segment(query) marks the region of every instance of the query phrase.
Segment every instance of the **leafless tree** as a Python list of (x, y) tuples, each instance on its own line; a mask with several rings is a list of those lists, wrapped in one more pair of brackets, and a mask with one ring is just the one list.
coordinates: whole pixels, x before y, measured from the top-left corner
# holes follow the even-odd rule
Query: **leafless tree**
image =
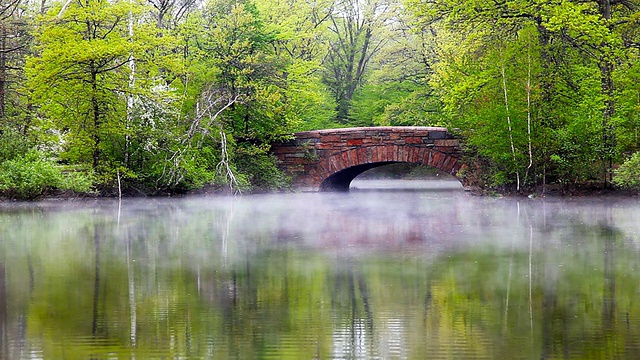
[(198, 0), (147, 0), (156, 10), (157, 27), (161, 29), (166, 28), (169, 26), (166, 22), (169, 15), (172, 22), (174, 26), (197, 4)]
[(356, 90), (362, 85), (366, 71), (373, 57), (377, 54), (387, 41), (381, 31), (384, 27), (390, 4), (383, 0), (340, 0), (330, 18), (330, 25), (329, 30), (334, 34), (330, 44), (330, 49), (325, 62), (326, 69), (325, 78), (334, 95), (338, 105), (338, 120), (345, 121), (348, 117), (348, 108)]
[[(212, 87), (203, 92), (199, 100), (196, 105), (196, 113), (192, 120), (188, 131), (180, 141), (181, 143), (180, 149), (172, 153), (165, 167), (163, 176), (170, 185), (174, 185), (179, 183), (183, 179), (183, 175), (180, 170), (182, 162), (189, 160), (184, 157), (189, 156), (191, 148), (199, 148), (203, 139), (210, 137), (220, 142), (221, 157), (216, 168), (217, 173), (224, 177), (229, 187), (233, 191), (239, 191), (236, 177), (231, 167), (227, 144), (227, 136), (221, 116), (225, 111), (241, 101), (242, 96), (238, 94), (234, 94), (224, 89)], [(194, 141), (196, 134), (200, 135), (198, 140)]]
[(8, 41), (9, 33), (9, 28), (8, 21), (16, 12), (21, 0), (8, 0), (7, 2), (3, 1), (0, 5), (0, 120), (4, 120), (6, 115), (6, 98), (7, 80), (8, 54), (18, 49), (14, 46), (11, 46)]
[(17, 8), (20, 3), (21, 0), (7, 0), (0, 3), (0, 21), (3, 21), (13, 15), (13, 14)]

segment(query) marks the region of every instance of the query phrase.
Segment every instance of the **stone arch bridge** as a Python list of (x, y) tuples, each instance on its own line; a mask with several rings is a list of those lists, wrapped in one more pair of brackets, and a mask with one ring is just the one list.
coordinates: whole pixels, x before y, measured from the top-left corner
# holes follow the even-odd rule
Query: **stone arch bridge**
[[(460, 160), (462, 153), (459, 139), (443, 127), (363, 127), (309, 131), (296, 133), (291, 141), (272, 144), (271, 152), (279, 159), (280, 167), (293, 178), (293, 187), (300, 189), (318, 191), (336, 190), (341, 191), (348, 191), (350, 182), (357, 176), (366, 170), (393, 163), (413, 163), (426, 165), (439, 169), (456, 177), (463, 166)], [(460, 179), (464, 186), (464, 181)]]

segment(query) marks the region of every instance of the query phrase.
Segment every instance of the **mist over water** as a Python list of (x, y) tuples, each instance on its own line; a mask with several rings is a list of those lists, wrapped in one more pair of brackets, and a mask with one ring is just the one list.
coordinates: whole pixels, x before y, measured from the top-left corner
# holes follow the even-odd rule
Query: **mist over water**
[(0, 359), (172, 358), (207, 359), (295, 358), (306, 359), (543, 358), (632, 358), (640, 349), (640, 304), (636, 301), (640, 287), (640, 201), (622, 198), (536, 199), (475, 197), (464, 192), (457, 182), (399, 182), (355, 180), (350, 193), (305, 193), (234, 196), (82, 201), (53, 201), (0, 204)]

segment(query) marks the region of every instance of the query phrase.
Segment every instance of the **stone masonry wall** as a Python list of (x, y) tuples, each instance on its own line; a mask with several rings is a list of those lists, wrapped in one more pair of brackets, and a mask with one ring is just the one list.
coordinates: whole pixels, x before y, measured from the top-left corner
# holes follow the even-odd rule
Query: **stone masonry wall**
[(294, 186), (310, 188), (315, 188), (325, 179), (335, 173), (354, 166), (387, 162), (407, 162), (423, 164), (435, 167), (453, 175), (459, 171), (462, 165), (459, 161), (462, 153), (459, 140), (445, 128), (437, 127), (365, 127), (355, 128), (321, 130), (296, 133), (295, 139), (285, 143), (277, 143), (272, 145), (272, 152), (279, 160), (281, 168), (293, 178)]

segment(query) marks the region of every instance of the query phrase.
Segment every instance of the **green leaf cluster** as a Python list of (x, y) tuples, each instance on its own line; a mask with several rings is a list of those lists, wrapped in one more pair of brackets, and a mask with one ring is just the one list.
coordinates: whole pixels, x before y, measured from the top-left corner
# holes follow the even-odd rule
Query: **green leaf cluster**
[(407, 5), (413, 12), (414, 23), (417, 29), (430, 29), (436, 53), (429, 82), (440, 105), (441, 116), (447, 126), (461, 130), (469, 146), (471, 161), (488, 165), (471, 167), (495, 177), (492, 183), (509, 185), (515, 189), (545, 187), (549, 182), (570, 185), (594, 183), (607, 185), (611, 182), (612, 167), (623, 160), (623, 155), (637, 151), (637, 109), (638, 101), (634, 60), (638, 55), (632, 46), (636, 38), (638, 9), (630, 2), (582, 1), (511, 1), (494, 3), (471, 1), (458, 2), (443, 0), (434, 2), (408, 1)]
[(548, 184), (611, 183), (612, 168), (639, 150), (640, 117), (638, 43), (640, 14), (634, 2), (517, 0), (494, 2), (471, 0), (342, 1), (260, 0), (157, 1), (55, 0), (38, 7), (26, 1), (7, 15), (0, 50), (0, 99), (3, 130), (29, 139), (25, 143), (11, 142), (0, 148), (0, 158), (8, 160), (37, 146), (52, 164), (85, 168), (103, 194), (115, 194), (120, 185), (128, 193), (177, 193), (208, 186), (232, 186), (249, 189), (285, 186), (274, 159), (268, 156), (269, 143), (298, 131), (348, 126), (435, 125), (458, 129), (465, 137), (471, 169), (483, 183), (530, 190)]
[(49, 191), (60, 190), (69, 190), (78, 193), (88, 193), (92, 191), (92, 179), (85, 174), (72, 172), (64, 173), (62, 168), (51, 161), (44, 159), (43, 154), (35, 150), (29, 150), (23, 157), (5, 161), (0, 164), (0, 193), (6, 198), (29, 200), (34, 199), (44, 194)]
[(617, 169), (615, 175), (614, 180), (614, 184), (623, 188), (628, 189), (636, 190), (640, 190), (640, 151), (634, 154)]

